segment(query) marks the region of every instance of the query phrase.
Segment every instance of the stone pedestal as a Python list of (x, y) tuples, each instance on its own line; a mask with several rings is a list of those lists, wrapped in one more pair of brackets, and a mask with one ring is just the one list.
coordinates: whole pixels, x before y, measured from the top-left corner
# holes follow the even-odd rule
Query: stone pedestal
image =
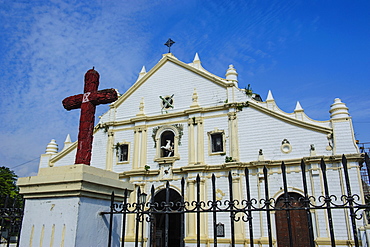
[[(25, 199), (25, 208), (20, 241), (20, 246), (107, 246), (108, 241), (109, 219), (109, 215), (100, 215), (99, 212), (108, 212), (110, 209), (110, 196), (113, 190), (116, 196), (116, 200), (123, 200), (124, 190), (126, 188), (131, 192), (133, 189), (133, 185), (119, 180), (118, 174), (97, 168), (84, 165), (71, 165), (58, 167), (41, 168), (37, 176), (21, 178), (19, 178), (18, 183), (19, 188)], [(113, 218), (113, 237), (112, 246), (119, 246), (120, 242), (121, 219), (118, 215)]]

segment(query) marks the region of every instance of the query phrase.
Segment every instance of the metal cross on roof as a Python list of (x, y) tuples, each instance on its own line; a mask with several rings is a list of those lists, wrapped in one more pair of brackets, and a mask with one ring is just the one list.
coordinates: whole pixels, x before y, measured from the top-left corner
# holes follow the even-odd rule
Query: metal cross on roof
[(166, 45), (169, 49), (169, 54), (170, 52), (170, 48), (175, 42), (171, 39), (169, 37), (168, 41), (163, 45)]

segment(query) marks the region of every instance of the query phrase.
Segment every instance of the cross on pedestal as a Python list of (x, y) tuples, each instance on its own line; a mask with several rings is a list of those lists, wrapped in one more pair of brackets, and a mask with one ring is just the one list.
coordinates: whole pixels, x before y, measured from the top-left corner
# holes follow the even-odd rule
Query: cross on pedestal
[(93, 135), (94, 121), (95, 115), (96, 105), (110, 103), (115, 101), (118, 97), (116, 90), (112, 89), (107, 89), (98, 91), (99, 81), (99, 73), (93, 69), (87, 71), (85, 75), (84, 93), (68, 97), (63, 100), (62, 103), (65, 109), (69, 110), (81, 108), (80, 123), (79, 127), (78, 142), (77, 154), (76, 155), (75, 164), (81, 164), (90, 165), (92, 147)]

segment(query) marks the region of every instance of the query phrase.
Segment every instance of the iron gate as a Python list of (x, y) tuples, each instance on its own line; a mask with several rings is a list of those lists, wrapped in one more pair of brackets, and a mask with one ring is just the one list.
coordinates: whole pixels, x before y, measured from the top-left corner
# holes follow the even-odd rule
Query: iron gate
[[(230, 239), (231, 246), (235, 247), (235, 222), (244, 222), (248, 223), (249, 239), (249, 245), (254, 247), (253, 214), (257, 212), (263, 212), (266, 217), (268, 245), (272, 247), (273, 243), (271, 216), (271, 212), (287, 218), (286, 235), (281, 237), (285, 242), (284, 246), (296, 247), (292, 225), (291, 216), (299, 213), (303, 214), (307, 223), (306, 237), (308, 242), (306, 246), (315, 247), (315, 239), (313, 227), (312, 212), (320, 210), (326, 212), (331, 246), (336, 246), (332, 214), (334, 210), (344, 210), (348, 212), (352, 235), (351, 245), (359, 247), (360, 243), (356, 221), (362, 219), (364, 213), (368, 215), (370, 211), (370, 205), (362, 203), (360, 195), (352, 193), (346, 158), (343, 154), (342, 159), (342, 167), (344, 174), (345, 188), (346, 194), (340, 195), (330, 194), (329, 189), (325, 161), (321, 159), (320, 166), (324, 188), (324, 194), (316, 198), (308, 193), (308, 185), (306, 175), (306, 165), (302, 159), (301, 164), (301, 172), (303, 196), (295, 197), (288, 191), (286, 165), (282, 162), (281, 167), (283, 194), (278, 200), (270, 197), (269, 192), (268, 170), (265, 165), (263, 169), (264, 191), (264, 198), (259, 199), (251, 198), (251, 191), (249, 169), (245, 167), (245, 184), (246, 188), (245, 199), (239, 201), (233, 198), (232, 173), (228, 173), (229, 195), (228, 200), (222, 201), (216, 199), (216, 176), (212, 174), (212, 200), (206, 201), (200, 201), (200, 176), (196, 177), (196, 201), (184, 201), (184, 194), (185, 178), (181, 179), (181, 201), (174, 202), (170, 201), (170, 185), (167, 180), (165, 189), (166, 193), (165, 200), (159, 203), (154, 201), (155, 195), (154, 184), (151, 188), (151, 199), (147, 203), (140, 201), (141, 192), (139, 187), (136, 196), (136, 202), (132, 203), (127, 202), (128, 190), (124, 192), (124, 201), (120, 203), (115, 202), (115, 196), (112, 192), (110, 211), (100, 213), (109, 216), (110, 221), (109, 228), (108, 247), (112, 244), (113, 215), (118, 214), (122, 215), (122, 223), (121, 246), (125, 246), (125, 238), (127, 215), (135, 215), (135, 247), (139, 247), (139, 225), (143, 225), (146, 220), (150, 225), (149, 247), (156, 247), (154, 227), (156, 215), (164, 215), (165, 222), (164, 233), (164, 243), (159, 245), (169, 247), (169, 216), (175, 214), (180, 215), (181, 219), (180, 230), (181, 234), (180, 241), (176, 246), (185, 246), (184, 220), (186, 214), (196, 214), (196, 242), (198, 247), (201, 243), (200, 233), (201, 225), (201, 214), (207, 213), (212, 215), (213, 229), (213, 246), (217, 247), (218, 238), (226, 231), (216, 218), (221, 213), (229, 213)], [(365, 154), (365, 162), (368, 176), (370, 176), (370, 167), (369, 156)], [(141, 246), (143, 246), (143, 239), (141, 239)]]

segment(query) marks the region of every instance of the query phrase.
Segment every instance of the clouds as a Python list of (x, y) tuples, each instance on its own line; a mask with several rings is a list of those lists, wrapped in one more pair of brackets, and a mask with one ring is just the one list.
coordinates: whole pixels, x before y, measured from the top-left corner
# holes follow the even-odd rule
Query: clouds
[[(0, 1), (0, 67), (4, 69), (0, 74), (0, 85), (4, 90), (0, 90), (0, 119), (2, 126), (0, 133), (0, 156), (3, 165), (13, 167), (33, 159), (43, 153), (47, 144), (53, 137), (61, 147), (66, 136), (69, 132), (74, 142), (77, 137), (79, 110), (68, 112), (62, 108), (61, 102), (65, 97), (83, 92), (83, 74), (94, 65), (101, 76), (100, 88), (117, 88), (122, 94), (135, 81), (142, 66), (146, 65), (147, 71), (156, 64), (167, 49), (163, 44), (168, 38), (172, 38), (176, 43), (171, 50), (181, 61), (190, 62), (198, 51), (204, 67), (217, 75), (224, 76), (229, 64), (234, 64), (239, 74), (240, 88), (251, 83), (254, 90), (264, 96), (270, 88), (283, 110), (293, 110), (298, 99), (313, 118), (328, 119), (328, 109), (334, 98), (339, 96), (346, 103), (353, 104), (353, 115), (361, 112), (361, 107), (357, 107), (356, 97), (343, 98), (346, 91), (343, 86), (347, 81), (348, 71), (366, 71), (362, 65), (354, 62), (356, 57), (365, 58), (369, 50), (348, 54), (349, 40), (339, 41), (326, 36), (324, 41), (319, 35), (328, 28), (331, 32), (338, 32), (338, 26), (332, 27), (323, 13), (328, 13), (328, 9), (315, 9), (319, 3), (304, 3), (297, 1), (202, 1), (190, 0), (180, 4), (176, 1), (106, 1), (96, 0)], [(331, 60), (329, 55), (333, 50), (343, 53), (341, 73), (337, 76), (337, 68), (330, 66)], [(17, 172), (21, 177), (37, 170), (38, 161), (34, 161), (23, 166)], [(369, 72), (352, 74), (350, 78), (359, 83), (369, 80)], [(355, 87), (350, 87), (350, 95), (364, 95)], [(98, 106), (96, 115), (101, 115), (108, 106)], [(335, 12), (330, 12), (330, 18), (335, 19)], [(353, 68), (342, 69), (353, 64)], [(360, 32), (355, 37), (362, 37)], [(344, 7), (336, 7), (343, 11)], [(331, 45), (335, 40), (337, 45)], [(369, 37), (362, 42), (369, 41)]]
[[(2, 57), (1, 63), (8, 71), (2, 76), (1, 87), (6, 88), (1, 94), (1, 117), (3, 125), (2, 140), (8, 140), (0, 146), (1, 155), (6, 165), (11, 167), (44, 152), (44, 148), (51, 138), (59, 137), (59, 143), (64, 140), (64, 136), (71, 131), (76, 137), (76, 128), (78, 120), (78, 112), (68, 113), (61, 106), (62, 99), (70, 95), (81, 93), (83, 88), (83, 76), (85, 71), (94, 65), (102, 75), (101, 86), (118, 88), (122, 91), (130, 85), (134, 77), (133, 70), (140, 67), (135, 60), (140, 58), (136, 49), (128, 49), (134, 42), (137, 46), (140, 39), (136, 38), (136, 31), (129, 25), (125, 26), (122, 21), (118, 21), (119, 27), (109, 21), (110, 17), (104, 16), (98, 1), (91, 5), (91, 1), (54, 1), (40, 4), (26, 4), (10, 3), (7, 7), (12, 16), (2, 13), (9, 27), (5, 28), (9, 33), (10, 40), (14, 42), (10, 49), (5, 52), (6, 56)], [(132, 38), (132, 42), (127, 37), (121, 38), (121, 30), (125, 30), (125, 35)]]

